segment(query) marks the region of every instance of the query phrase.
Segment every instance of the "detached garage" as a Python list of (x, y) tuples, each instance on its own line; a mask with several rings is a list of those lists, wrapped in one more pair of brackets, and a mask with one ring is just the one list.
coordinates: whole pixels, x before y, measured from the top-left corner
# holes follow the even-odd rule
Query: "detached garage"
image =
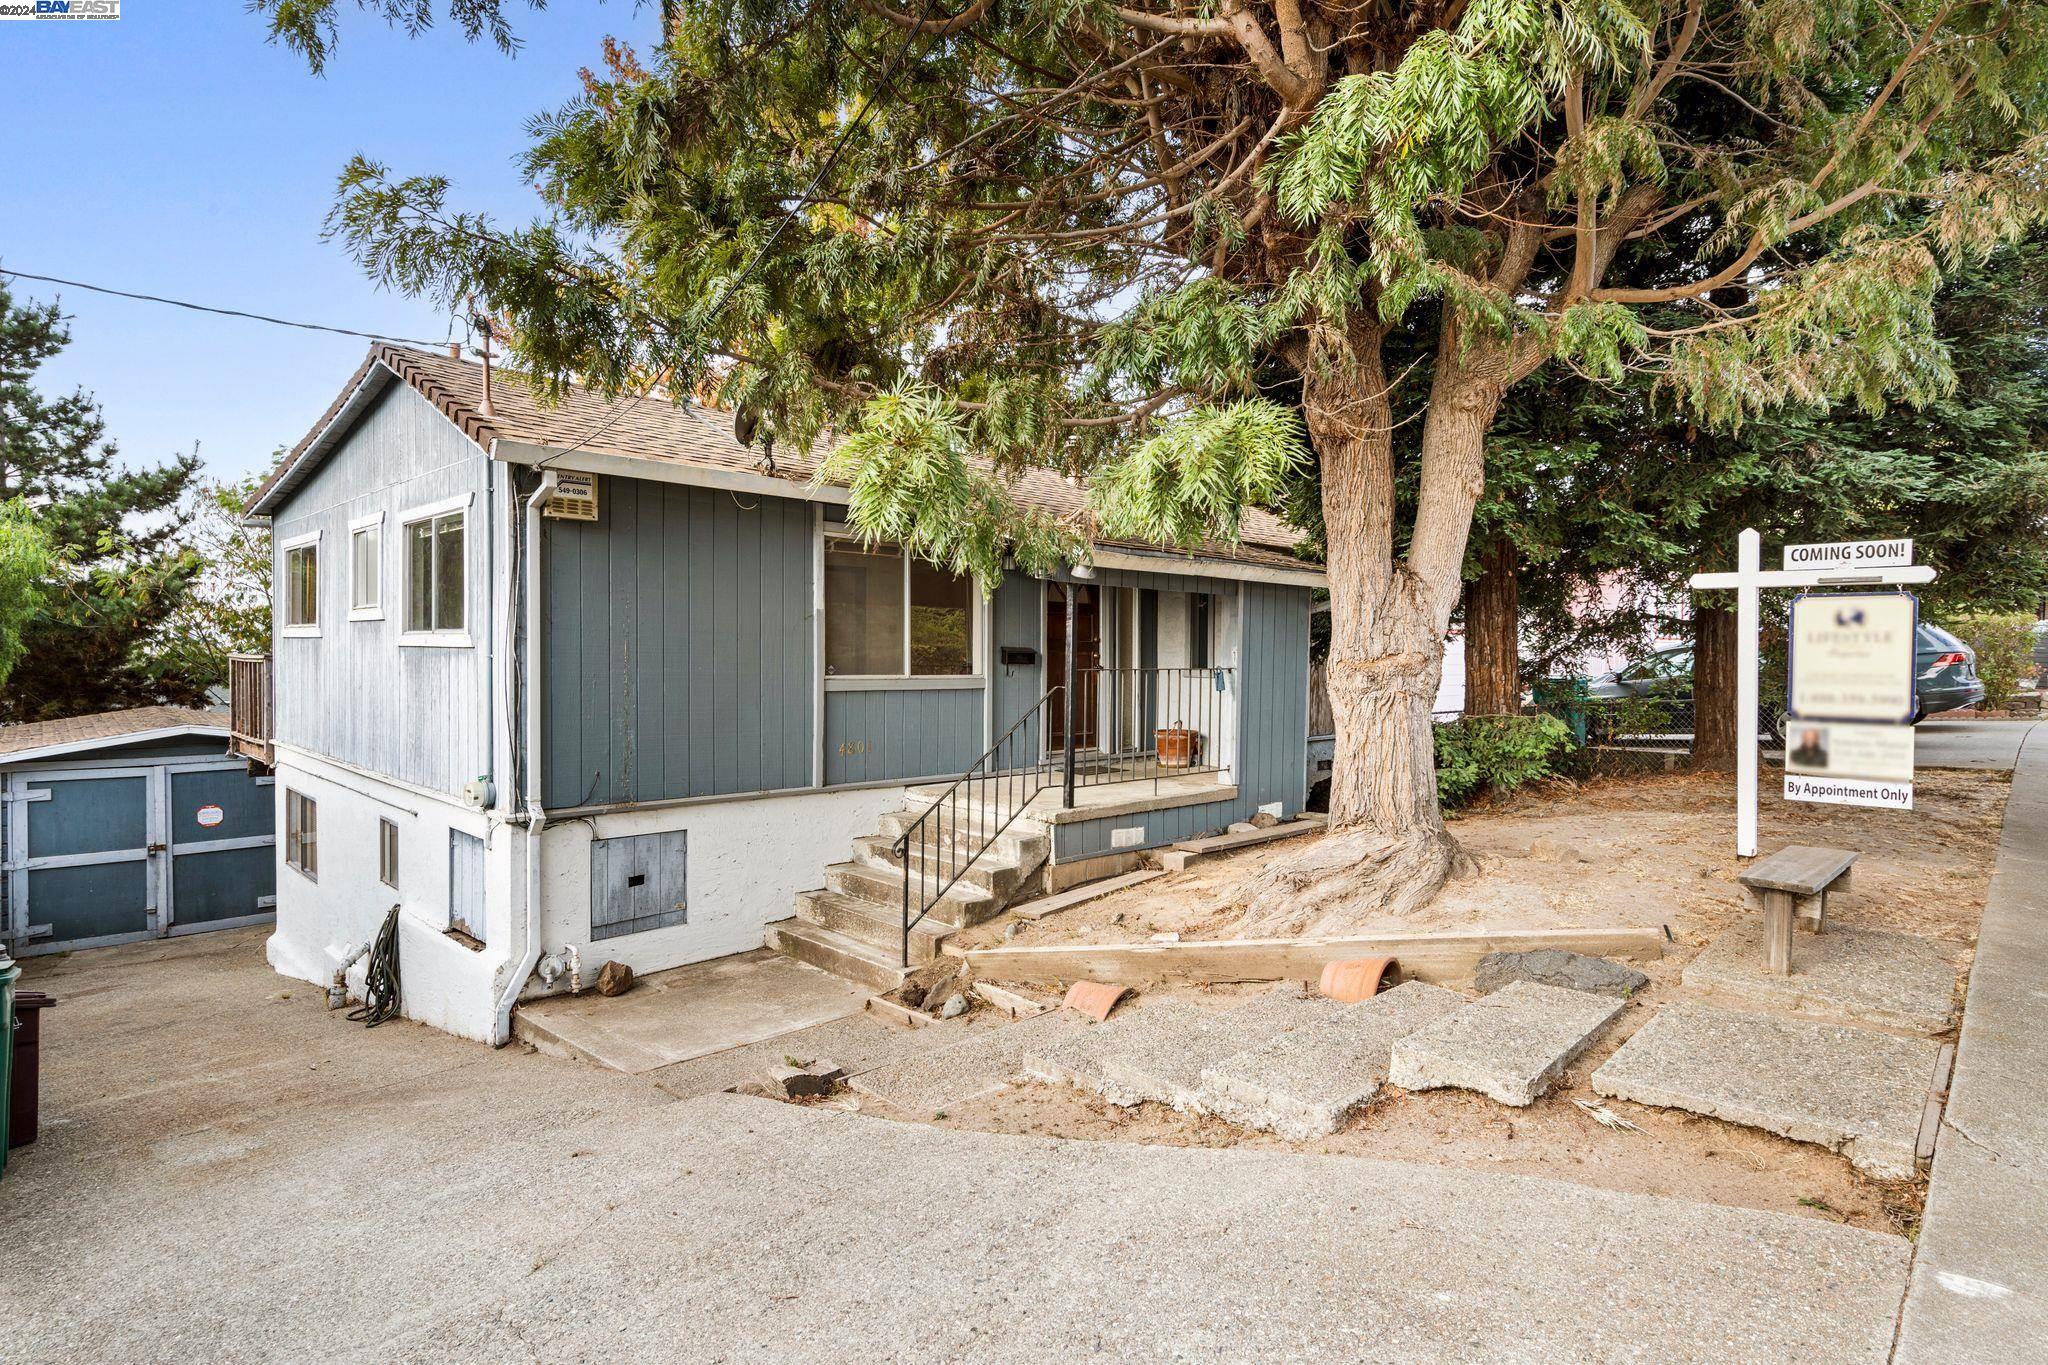
[(274, 917), (274, 804), (270, 777), (251, 777), (247, 760), (229, 754), (227, 712), (152, 707), (0, 728), (1, 868), (5, 902), (0, 931), (18, 957), (264, 922)]

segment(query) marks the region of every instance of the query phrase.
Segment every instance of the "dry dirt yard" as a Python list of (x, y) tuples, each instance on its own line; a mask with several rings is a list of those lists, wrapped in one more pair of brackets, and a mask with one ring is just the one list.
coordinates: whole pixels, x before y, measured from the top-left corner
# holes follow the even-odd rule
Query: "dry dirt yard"
[[(1705, 1117), (1608, 1100), (1605, 1108), (1638, 1126), (1633, 1130), (1604, 1127), (1577, 1102), (1602, 1103), (1586, 1084), (1593, 1071), (1663, 1004), (1684, 997), (1681, 971), (1714, 934), (1752, 912), (1735, 877), (1732, 799), (1727, 779), (1678, 775), (1543, 789), (1457, 818), (1452, 828), (1479, 865), (1478, 877), (1452, 885), (1422, 916), (1362, 920), (1355, 932), (1668, 926), (1673, 940), (1661, 962), (1643, 965), (1652, 982), (1549, 1096), (1522, 1110), (1456, 1090), (1412, 1094), (1390, 1089), (1339, 1133), (1314, 1143), (1292, 1143), (1153, 1105), (1126, 1111), (1080, 1091), (1026, 1084), (934, 1116), (896, 1116), (945, 1126), (1175, 1145), (1281, 1147), (1551, 1176), (1600, 1187), (1823, 1218), (1909, 1235), (1916, 1226), (1925, 1182), (1883, 1182), (1862, 1175), (1834, 1153)], [(1830, 899), (1831, 923), (1919, 934), (1948, 944), (1959, 975), (1967, 970), (1994, 860), (2009, 779), (2001, 772), (1923, 771), (1913, 814), (1784, 802), (1767, 791), (1760, 810), (1763, 849), (1803, 843), (1859, 849), (1854, 893)], [(1301, 846), (1287, 841), (1212, 861), (1050, 917), (1005, 939), (1008, 915), (956, 938), (964, 946), (1143, 941), (1169, 931), (1185, 939), (1234, 937), (1232, 889), (1271, 858)], [(1240, 992), (1263, 987), (1157, 988), (1154, 995)]]

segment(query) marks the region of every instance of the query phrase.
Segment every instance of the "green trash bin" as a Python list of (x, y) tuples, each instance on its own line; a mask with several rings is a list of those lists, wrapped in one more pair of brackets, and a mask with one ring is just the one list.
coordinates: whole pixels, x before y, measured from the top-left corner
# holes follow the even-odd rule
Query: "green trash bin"
[(1553, 716), (1565, 723), (1572, 734), (1575, 745), (1583, 749), (1587, 742), (1590, 703), (1587, 680), (1578, 677), (1540, 678), (1532, 689), (1533, 702), (1539, 711)]
[(20, 969), (4, 951), (0, 951), (0, 1176), (4, 1176), (9, 1144), (9, 1113), (11, 1106), (15, 1021), (14, 996)]

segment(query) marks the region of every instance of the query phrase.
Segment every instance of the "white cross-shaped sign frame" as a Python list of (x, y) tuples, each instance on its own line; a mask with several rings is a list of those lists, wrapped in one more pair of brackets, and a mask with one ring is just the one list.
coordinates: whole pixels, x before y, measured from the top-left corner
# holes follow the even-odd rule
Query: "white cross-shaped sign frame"
[(1737, 810), (1737, 855), (1748, 859), (1758, 855), (1758, 696), (1760, 661), (1760, 592), (1767, 588), (1926, 584), (1937, 576), (1932, 566), (1838, 569), (1763, 570), (1760, 535), (1757, 530), (1746, 528), (1738, 536), (1738, 569), (1732, 573), (1699, 573), (1688, 580), (1693, 590), (1736, 590), (1738, 644), (1736, 712)]

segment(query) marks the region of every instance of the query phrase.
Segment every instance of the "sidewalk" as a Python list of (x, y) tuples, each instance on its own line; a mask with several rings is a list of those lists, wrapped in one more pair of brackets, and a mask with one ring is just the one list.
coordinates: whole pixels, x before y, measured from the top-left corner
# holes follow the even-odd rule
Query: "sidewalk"
[(1954, 1077), (1934, 1162), (1932, 1181), (1894, 1358), (1901, 1365), (1968, 1360), (1978, 1365), (2040, 1361), (2048, 1334), (2048, 1246), (2039, 1233), (2048, 1216), (2048, 988), (2048, 721), (2031, 726), (2019, 750), (2000, 849), (1970, 979)]

